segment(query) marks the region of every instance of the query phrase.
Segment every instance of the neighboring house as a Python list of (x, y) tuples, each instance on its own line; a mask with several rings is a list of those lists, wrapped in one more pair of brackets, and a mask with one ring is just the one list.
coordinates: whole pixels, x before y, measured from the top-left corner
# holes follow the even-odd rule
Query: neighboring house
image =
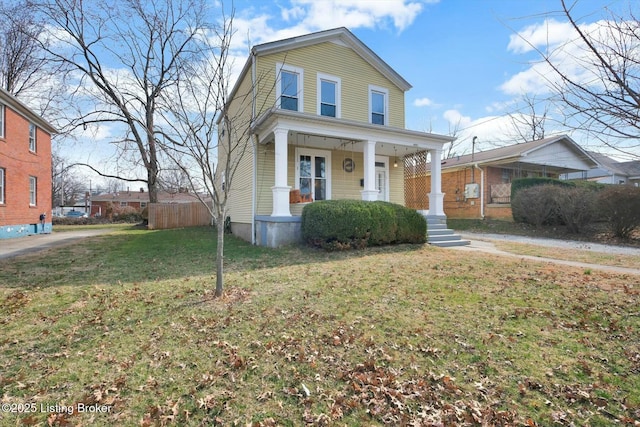
[[(232, 122), (250, 124), (250, 137), (240, 142), (248, 145), (230, 189), (229, 216), (233, 233), (256, 244), (274, 247), (300, 240), (300, 225), (302, 209), (308, 203), (319, 200), (340, 199), (382, 200), (404, 204), (404, 184), (402, 163), (405, 155), (426, 150), (439, 159), (444, 145), (454, 138), (404, 129), (405, 92), (412, 86), (346, 28), (339, 28), (254, 46), (230, 96), (227, 111)], [(444, 219), (439, 170), (432, 178), (431, 208), (428, 213), (431, 217)], [(219, 154), (221, 164), (226, 157), (222, 150)]]
[[(106, 216), (110, 211), (117, 212), (124, 208), (132, 208), (139, 212), (146, 208), (149, 203), (149, 194), (142, 188), (138, 191), (122, 191), (114, 193), (108, 193), (91, 196), (91, 201), (90, 216)], [(160, 191), (158, 194), (158, 203), (185, 203), (198, 202), (199, 200), (195, 194), (189, 193), (187, 189), (181, 189), (177, 192)]]
[[(597, 166), (593, 157), (567, 136), (561, 135), (530, 142), (517, 144), (458, 157), (441, 160), (442, 180), (442, 190), (444, 194), (444, 210), (448, 218), (488, 218), (511, 219), (512, 215), (510, 201), (512, 180), (516, 178), (537, 177), (559, 178), (562, 174), (581, 171), (587, 171)], [(422, 185), (428, 188), (431, 163), (427, 164), (424, 173), (418, 173), (408, 179), (407, 187)], [(427, 209), (430, 201), (419, 195), (408, 202), (408, 206), (418, 209)]]
[(568, 173), (563, 177), (566, 179), (580, 179), (598, 182), (604, 184), (628, 184), (640, 186), (640, 161), (636, 160), (637, 161), (618, 162), (605, 155), (594, 152), (588, 152), (598, 163), (598, 167), (588, 171)]
[[(52, 174), (51, 135), (56, 133), (56, 129), (4, 89), (0, 89), (0, 238), (9, 238), (44, 232), (52, 232)], [(40, 218), (43, 213), (45, 216), (43, 225)]]

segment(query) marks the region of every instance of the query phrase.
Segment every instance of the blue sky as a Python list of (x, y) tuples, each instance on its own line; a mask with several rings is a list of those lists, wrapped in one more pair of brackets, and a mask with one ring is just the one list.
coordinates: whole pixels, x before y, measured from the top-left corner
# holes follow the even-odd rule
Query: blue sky
[[(270, 2), (251, 0), (234, 0), (235, 13), (234, 24), (236, 32), (232, 44), (236, 72), (244, 65), (251, 46), (258, 44), (342, 26), (348, 28), (414, 87), (405, 94), (407, 129), (450, 135), (457, 129), (453, 154), (470, 154), (472, 137), (477, 136), (476, 151), (520, 142), (509, 114), (530, 113), (522, 99), (525, 94), (537, 100), (536, 113), (541, 113), (545, 104), (541, 101), (549, 94), (545, 80), (553, 77), (532, 45), (539, 49), (563, 47), (555, 57), (571, 75), (585, 79), (587, 73), (574, 58), (580, 55), (580, 46), (569, 42), (574, 36), (561, 10), (560, 0), (275, 0)], [(593, 28), (594, 23), (609, 16), (606, 7), (626, 17), (632, 0), (565, 0), (572, 8), (574, 17), (585, 28)], [(92, 141), (84, 144), (82, 149), (72, 144), (67, 151), (75, 160), (114, 165), (113, 158), (104, 161), (115, 133), (106, 125), (93, 133)], [(598, 141), (588, 135), (561, 127), (551, 119), (561, 116), (555, 107), (549, 109), (545, 134), (567, 133), (587, 150), (611, 153)], [(211, 0), (212, 13), (220, 12), (218, 0)], [(118, 166), (119, 170), (127, 170), (127, 166)], [(225, 2), (227, 10), (231, 3)]]
[[(540, 48), (548, 41), (552, 45), (563, 44), (571, 34), (561, 13), (560, 0), (279, 0), (271, 2), (236, 0), (236, 43), (239, 67), (243, 64), (248, 48), (247, 39), (256, 44), (340, 26), (348, 28), (414, 86), (406, 95), (406, 128), (448, 135), (458, 127), (459, 155), (471, 150), (465, 142), (478, 135), (478, 148), (485, 149), (513, 142), (515, 133), (508, 115), (527, 110), (522, 102), (523, 93), (541, 100), (547, 91), (540, 74), (546, 73), (534, 64), (541, 58), (525, 44), (519, 34), (525, 35)], [(574, 15), (580, 23), (589, 24), (606, 17), (605, 6), (621, 12), (630, 4), (625, 0), (566, 0), (574, 9)], [(547, 120), (547, 134), (565, 131)], [(572, 135), (580, 143), (584, 143), (590, 149), (598, 149), (582, 136)]]

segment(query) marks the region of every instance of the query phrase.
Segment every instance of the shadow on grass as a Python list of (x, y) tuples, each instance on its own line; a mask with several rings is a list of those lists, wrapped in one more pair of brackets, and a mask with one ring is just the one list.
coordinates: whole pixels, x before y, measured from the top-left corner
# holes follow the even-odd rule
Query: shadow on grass
[[(24, 288), (78, 285), (103, 285), (132, 282), (131, 283), (205, 276), (215, 277), (216, 247), (217, 236), (214, 228), (204, 227), (169, 230), (148, 230), (133, 226), (104, 235), (86, 239), (72, 245), (68, 245), (41, 253), (0, 261), (0, 287)], [(247, 271), (309, 263), (322, 263), (336, 260), (355, 259), (373, 254), (415, 251), (422, 249), (424, 245), (401, 245), (372, 248), (357, 251), (329, 252), (300, 245), (274, 249), (254, 246), (232, 235), (226, 235), (225, 240), (225, 272)]]

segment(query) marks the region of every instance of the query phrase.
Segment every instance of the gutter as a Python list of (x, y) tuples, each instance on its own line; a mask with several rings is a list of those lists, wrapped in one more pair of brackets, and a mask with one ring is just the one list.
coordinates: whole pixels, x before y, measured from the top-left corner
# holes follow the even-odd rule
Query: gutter
[(484, 171), (483, 169), (479, 167), (478, 163), (475, 163), (473, 167), (479, 170), (481, 174), (480, 191), (480, 195), (481, 209), (480, 213), (481, 215), (481, 219), (485, 219), (484, 209), (485, 211), (485, 205), (484, 201), (485, 197), (484, 185), (485, 185), (484, 175)]

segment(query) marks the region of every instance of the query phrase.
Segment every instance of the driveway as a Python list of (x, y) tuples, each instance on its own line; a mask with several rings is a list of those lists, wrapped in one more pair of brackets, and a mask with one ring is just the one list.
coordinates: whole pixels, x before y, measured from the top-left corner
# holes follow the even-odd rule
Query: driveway
[(640, 256), (640, 248), (621, 246), (607, 245), (585, 242), (510, 235), (476, 233), (464, 232), (459, 232), (462, 238), (471, 241), (471, 245), (452, 248), (453, 249), (464, 251), (480, 251), (497, 255), (514, 257), (539, 262), (547, 262), (588, 269), (606, 271), (617, 273), (640, 275), (640, 269), (610, 266), (588, 263), (561, 260), (553, 258), (546, 258), (534, 256), (516, 254), (501, 250), (495, 247), (495, 242), (512, 242), (551, 247), (566, 250), (582, 250), (612, 254)]
[(54, 232), (50, 234), (39, 234), (17, 238), (5, 239), (0, 239), (0, 259), (4, 259), (27, 254), (72, 243), (78, 240), (103, 234), (113, 231), (112, 229), (85, 229), (83, 230), (58, 232)]

